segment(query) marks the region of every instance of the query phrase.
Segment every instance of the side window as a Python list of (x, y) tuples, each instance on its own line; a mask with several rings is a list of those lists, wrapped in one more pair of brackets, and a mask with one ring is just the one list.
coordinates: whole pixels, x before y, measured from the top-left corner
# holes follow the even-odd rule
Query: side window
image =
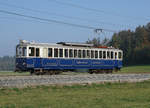
[(36, 48), (36, 57), (39, 57), (40, 56), (40, 52), (39, 48)]
[(28, 48), (24, 47), (22, 49), (22, 56), (26, 56), (27, 54), (27, 49)]
[(59, 57), (63, 57), (63, 49), (59, 49)]
[(69, 57), (73, 57), (73, 50), (71, 49), (69, 49)]
[(95, 51), (91, 50), (91, 58), (94, 58), (94, 52)]
[(34, 56), (35, 54), (35, 48), (33, 47), (29, 47), (29, 56)]
[(103, 51), (103, 59), (106, 59), (106, 51)]
[(87, 58), (90, 58), (90, 50), (87, 50)]
[(115, 58), (114, 57), (114, 53), (115, 52), (111, 51), (111, 59)]
[(74, 58), (77, 58), (77, 50), (75, 48), (74, 53)]
[(68, 49), (65, 49), (65, 57), (68, 58)]
[(118, 54), (118, 58), (121, 59), (122, 57), (122, 55), (120, 51)]
[(115, 59), (117, 59), (117, 52), (115, 52)]
[(86, 52), (87, 51), (83, 50), (83, 58), (87, 57), (86, 56)]
[(99, 51), (99, 58), (102, 58), (102, 51)]
[(110, 59), (110, 51), (107, 51), (107, 59)]
[(98, 58), (98, 51), (95, 51), (95, 58)]
[(48, 48), (48, 57), (52, 57), (53, 52), (52, 48)]
[(81, 58), (81, 50), (78, 50), (78, 58)]
[(58, 57), (58, 48), (54, 48), (54, 57)]

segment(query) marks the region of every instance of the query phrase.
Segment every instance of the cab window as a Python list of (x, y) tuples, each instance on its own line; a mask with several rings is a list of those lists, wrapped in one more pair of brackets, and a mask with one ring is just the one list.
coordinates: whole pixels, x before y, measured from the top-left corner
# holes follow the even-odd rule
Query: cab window
[(35, 48), (33, 47), (29, 47), (29, 56), (34, 56), (35, 54)]

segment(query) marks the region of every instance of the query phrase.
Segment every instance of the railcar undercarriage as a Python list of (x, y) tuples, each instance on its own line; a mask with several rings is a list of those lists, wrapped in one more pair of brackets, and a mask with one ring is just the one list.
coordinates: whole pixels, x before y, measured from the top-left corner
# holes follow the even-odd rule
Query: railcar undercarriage
[[(57, 70), (48, 69), (50, 70), (46, 69), (32, 69), (31, 71), (30, 69), (30, 74), (33, 75), (56, 75), (60, 74), (64, 72), (75, 72), (77, 71), (73, 69), (63, 70), (59, 70), (55, 69)], [(114, 70), (116, 72), (120, 70), (121, 69), (89, 69), (88, 73), (93, 74), (109, 74), (113, 72)]]

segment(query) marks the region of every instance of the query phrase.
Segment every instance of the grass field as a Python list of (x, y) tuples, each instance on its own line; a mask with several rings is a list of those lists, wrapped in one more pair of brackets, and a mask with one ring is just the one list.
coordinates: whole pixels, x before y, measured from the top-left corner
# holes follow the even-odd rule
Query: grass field
[(133, 66), (123, 67), (119, 73), (150, 73), (150, 65), (145, 65), (141, 66)]
[(4, 88), (0, 89), (0, 108), (150, 108), (150, 81), (144, 81), (146, 82), (136, 83), (125, 83), (119, 84), (121, 83), (116, 83), (110, 84), (112, 83), (101, 84), (83, 85), (63, 86), (57, 85), (59, 86), (40, 86), (24, 88), (20, 89), (16, 88)]

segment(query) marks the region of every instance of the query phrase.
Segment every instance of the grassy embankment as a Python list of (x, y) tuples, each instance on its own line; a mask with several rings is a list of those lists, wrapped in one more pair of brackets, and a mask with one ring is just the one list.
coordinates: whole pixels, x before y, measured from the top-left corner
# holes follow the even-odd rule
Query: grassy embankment
[(101, 84), (83, 85), (63, 86), (41, 86), (22, 88), (4, 88), (0, 89), (0, 108), (150, 108), (150, 81), (144, 81), (146, 82), (134, 83), (112, 83), (114, 84), (109, 83)]

